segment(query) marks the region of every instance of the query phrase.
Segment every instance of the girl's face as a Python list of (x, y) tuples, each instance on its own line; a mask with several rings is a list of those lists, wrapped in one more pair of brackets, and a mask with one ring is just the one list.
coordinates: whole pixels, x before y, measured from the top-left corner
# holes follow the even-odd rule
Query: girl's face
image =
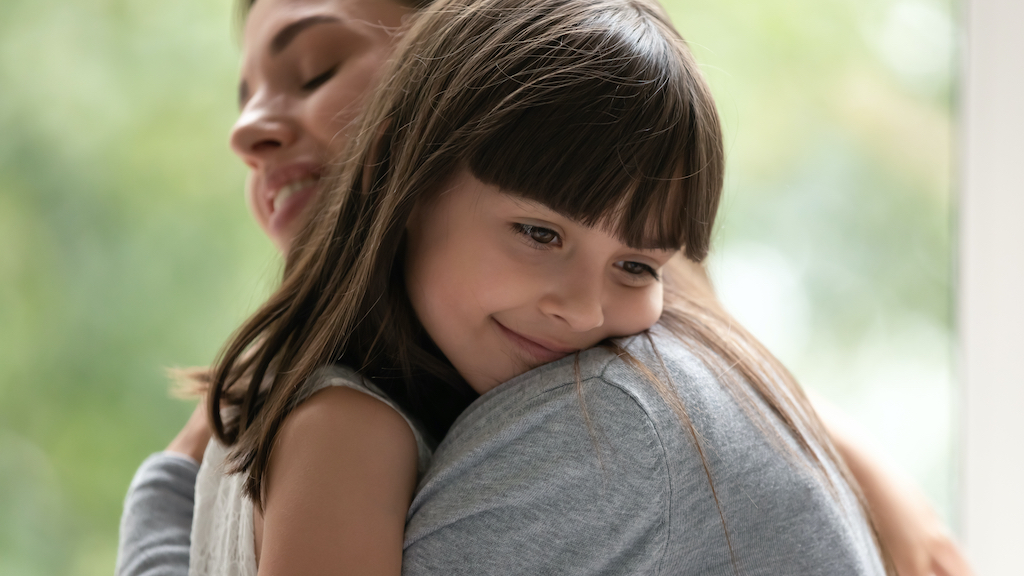
[(638, 250), (622, 243), (616, 236), (598, 228), (586, 227), (538, 203), (501, 192), (498, 188), (484, 184), (464, 170), (458, 173), (435, 200), (419, 205), (409, 220), (406, 280), (411, 303), (424, 328), (452, 364), (479, 394), (528, 370), (592, 346), (609, 337), (631, 335), (651, 327), (660, 316), (664, 302), (660, 272), (676, 250)]
[(397, 32), (410, 9), (389, 0), (257, 0), (247, 19), (244, 32), (244, 50), (239, 91), (241, 112), (229, 138), (233, 149), (250, 168), (246, 194), (248, 204), (257, 222), (281, 251), (287, 252), (292, 238), (304, 223), (304, 209), (319, 191), (319, 181), (331, 151), (344, 142), (347, 128), (360, 109), (364, 95), (375, 85), (380, 71), (392, 49)]

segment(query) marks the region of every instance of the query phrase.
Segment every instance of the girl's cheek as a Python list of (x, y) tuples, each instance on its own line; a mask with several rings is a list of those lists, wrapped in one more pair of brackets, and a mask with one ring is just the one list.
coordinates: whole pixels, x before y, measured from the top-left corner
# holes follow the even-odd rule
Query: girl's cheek
[(630, 315), (635, 323), (628, 329), (628, 333), (636, 333), (641, 332), (650, 328), (657, 322), (660, 317), (664, 307), (664, 293), (662, 284), (658, 283), (651, 287), (649, 292), (644, 299), (638, 300), (637, 305)]
[(662, 284), (658, 283), (654, 288), (654, 292), (651, 299), (651, 314), (647, 328), (649, 328), (657, 322), (663, 312), (664, 306), (664, 289)]
[(543, 285), (547, 283), (548, 275), (543, 265), (510, 256), (498, 247), (479, 255), (476, 266), (471, 270), (466, 270), (466, 277), (473, 276), (475, 280), (472, 292), (480, 307), (491, 314), (521, 307), (541, 297), (544, 293)]

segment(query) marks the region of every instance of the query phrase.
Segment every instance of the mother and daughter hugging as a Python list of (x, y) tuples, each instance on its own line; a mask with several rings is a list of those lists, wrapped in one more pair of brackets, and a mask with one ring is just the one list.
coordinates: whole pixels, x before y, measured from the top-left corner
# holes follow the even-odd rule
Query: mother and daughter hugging
[(171, 446), (142, 463), (126, 497), (117, 567), (118, 575), (223, 574), (822, 574), (970, 574), (960, 553), (919, 496), (819, 417), (787, 369), (721, 309), (703, 269), (722, 186), (725, 159), (718, 117), (709, 89), (686, 45), (655, 0), (291, 0), (250, 0), (243, 6), (245, 51), (240, 88), (241, 114), (231, 136), (232, 147), (251, 169), (247, 192), (250, 210), (287, 259), (279, 288), (236, 332), (213, 367), (187, 374), (206, 398)]

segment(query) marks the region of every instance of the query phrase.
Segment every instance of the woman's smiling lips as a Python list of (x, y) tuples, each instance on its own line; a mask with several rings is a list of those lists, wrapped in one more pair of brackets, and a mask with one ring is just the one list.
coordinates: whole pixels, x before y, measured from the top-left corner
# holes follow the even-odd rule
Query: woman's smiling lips
[(532, 357), (544, 363), (548, 363), (562, 358), (570, 354), (578, 351), (578, 349), (561, 346), (545, 341), (540, 341), (526, 337), (508, 328), (496, 320), (494, 320), (495, 324), (499, 327), (500, 331), (514, 344), (525, 351)]
[(300, 215), (319, 189), (321, 166), (315, 163), (305, 162), (291, 164), (269, 171), (264, 181), (264, 208), (268, 216), (268, 224), (271, 230), (282, 232)]

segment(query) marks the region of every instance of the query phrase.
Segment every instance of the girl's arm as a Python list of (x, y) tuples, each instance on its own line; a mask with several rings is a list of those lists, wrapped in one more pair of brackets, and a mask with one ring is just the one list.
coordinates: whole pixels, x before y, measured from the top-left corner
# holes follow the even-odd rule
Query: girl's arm
[(891, 555), (900, 576), (971, 576), (973, 573), (961, 551), (920, 490), (910, 481), (888, 468), (866, 448), (845, 417), (819, 398), (812, 399), (834, 443), (859, 484), (867, 500), (881, 540)]
[(263, 515), (255, 514), (257, 556), (260, 576), (292, 574), (400, 574), (405, 521), (417, 478), (417, 446), (412, 431), (401, 415), (383, 402), (364, 393), (345, 387), (329, 387), (311, 396), (286, 418), (275, 443), (267, 473)]

